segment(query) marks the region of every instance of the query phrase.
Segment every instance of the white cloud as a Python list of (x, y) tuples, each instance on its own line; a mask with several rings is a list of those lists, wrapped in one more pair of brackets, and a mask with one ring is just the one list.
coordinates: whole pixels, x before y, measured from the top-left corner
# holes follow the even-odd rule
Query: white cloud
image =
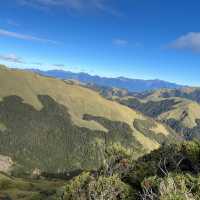
[(76, 9), (80, 9), (82, 2), (83, 1), (77, 0), (17, 0), (21, 3), (19, 4), (33, 6), (43, 7), (47, 7), (52, 6), (52, 7), (59, 6), (65, 6)]
[(15, 32), (12, 32), (4, 29), (0, 29), (0, 36), (3, 36), (15, 38), (23, 40), (27, 40), (40, 42), (45, 43), (57, 44), (60, 43), (56, 41), (43, 38), (37, 37), (30, 35), (23, 34)]
[(18, 0), (18, 2), (22, 5), (26, 5), (38, 8), (46, 9), (51, 8), (59, 7), (64, 8), (68, 10), (79, 11), (87, 10), (91, 9), (92, 10), (96, 10), (120, 16), (121, 14), (120, 12), (115, 9), (110, 5), (109, 4), (110, 0)]
[(21, 59), (21, 58), (16, 56), (15, 54), (3, 55), (0, 54), (0, 60), (7, 61), (7, 62), (20, 63), (20, 64), (25, 62)]
[(191, 32), (189, 33), (188, 33), (180, 37), (174, 41), (169, 45), (170, 48), (177, 49), (190, 50), (198, 52), (200, 51), (200, 32)]
[(126, 46), (128, 43), (128, 41), (124, 39), (116, 38), (117, 39), (113, 39), (113, 41), (112, 41), (114, 45), (119, 46)]

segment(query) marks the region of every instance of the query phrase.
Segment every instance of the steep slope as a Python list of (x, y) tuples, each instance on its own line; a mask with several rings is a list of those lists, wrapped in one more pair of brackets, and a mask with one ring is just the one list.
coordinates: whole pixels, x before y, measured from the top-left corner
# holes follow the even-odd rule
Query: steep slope
[(47, 76), (63, 79), (71, 79), (80, 81), (87, 84), (94, 84), (99, 86), (110, 87), (125, 89), (126, 89), (132, 92), (140, 92), (148, 90), (153, 90), (163, 88), (180, 88), (184, 86), (182, 86), (177, 84), (164, 81), (156, 79), (154, 80), (150, 80), (134, 79), (123, 77), (112, 78), (96, 76), (93, 76), (89, 74), (85, 73), (74, 73), (69, 71), (59, 70), (55, 70), (43, 71), (36, 69), (26, 69), (30, 71), (31, 71)]
[(200, 103), (200, 88), (198, 87), (185, 87), (178, 89), (166, 90), (162, 90), (160, 93), (160, 97), (166, 98), (173, 97), (179, 97), (184, 98), (195, 101), (199, 103)]
[(110, 144), (116, 143), (128, 148), (134, 148), (138, 154), (158, 148), (160, 143), (174, 138), (173, 132), (163, 125), (131, 109), (116, 102), (107, 100), (94, 91), (71, 82), (67, 82), (52, 78), (41, 76), (37, 74), (18, 70), (0, 69), (0, 154), (3, 156), (9, 156), (15, 163), (12, 170), (16, 173), (31, 173), (35, 172), (56, 173), (63, 173), (67, 171), (75, 173), (83, 169), (93, 169), (99, 167), (104, 161), (104, 152), (106, 147)]
[(153, 117), (167, 124), (176, 131), (184, 135), (187, 139), (196, 138), (200, 138), (199, 130), (200, 130), (199, 120), (200, 118), (200, 105), (198, 102), (198, 98), (199, 88), (184, 88), (179, 90), (159, 90), (141, 95), (140, 98), (136, 97), (124, 97), (118, 99), (119, 102), (143, 113), (146, 115)]

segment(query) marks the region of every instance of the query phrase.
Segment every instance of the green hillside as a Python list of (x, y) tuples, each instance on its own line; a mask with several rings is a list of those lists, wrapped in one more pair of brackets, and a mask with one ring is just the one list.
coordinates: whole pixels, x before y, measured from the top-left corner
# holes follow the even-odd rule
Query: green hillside
[(112, 144), (118, 144), (127, 149), (131, 148), (135, 150), (135, 159), (144, 152), (148, 152), (159, 147), (162, 142), (167, 142), (172, 141), (175, 136), (172, 130), (164, 125), (149, 118), (131, 109), (116, 102), (107, 100), (93, 90), (72, 82), (67, 82), (47, 77), (45, 77), (32, 73), (18, 70), (0, 69), (0, 155), (9, 157), (12, 163), (11, 168), (4, 160), (0, 161), (7, 166), (6, 171), (10, 171), (16, 175), (28, 175), (37, 172), (47, 176), (58, 176), (56, 175), (71, 177), (72, 174), (77, 174), (84, 169), (95, 169), (100, 167), (105, 161), (105, 149)]
[(196, 87), (185, 87), (180, 89), (166, 90), (161, 92), (160, 96), (162, 96), (164, 98), (175, 97), (179, 97), (184, 98), (195, 101), (199, 103), (200, 103), (200, 88)]
[(25, 179), (13, 177), (9, 176), (4, 173), (0, 173), (0, 199), (3, 200), (53, 200), (57, 200), (61, 197), (63, 189), (61, 189), (65, 186), (66, 182), (58, 180), (53, 180), (51, 181), (47, 180)]
[(93, 199), (98, 200), (105, 200), (109, 199), (116, 200), (142, 200), (146, 199), (155, 200), (199, 200), (200, 188), (199, 184), (200, 178), (199, 174), (200, 170), (199, 164), (200, 146), (199, 141), (192, 141), (190, 142), (184, 142), (168, 145), (163, 145), (158, 149), (135, 160), (133, 153), (134, 149), (127, 150), (117, 145), (113, 145), (106, 149), (106, 161), (102, 167), (95, 171), (84, 171), (79, 175), (68, 181), (36, 179), (25, 179), (12, 177), (0, 172), (0, 198), (4, 200), (73, 200), (89, 200)]
[(165, 89), (152, 92), (142, 95), (138, 98), (139, 94), (137, 97), (132, 96), (119, 98), (118, 97), (117, 101), (124, 105), (125, 105), (135, 110), (137, 110), (146, 115), (154, 118), (168, 125), (178, 133), (183, 135), (187, 139), (200, 138), (199, 130), (200, 130), (199, 120), (200, 118), (200, 106), (198, 98), (199, 88), (183, 88), (179, 90), (170, 90)]

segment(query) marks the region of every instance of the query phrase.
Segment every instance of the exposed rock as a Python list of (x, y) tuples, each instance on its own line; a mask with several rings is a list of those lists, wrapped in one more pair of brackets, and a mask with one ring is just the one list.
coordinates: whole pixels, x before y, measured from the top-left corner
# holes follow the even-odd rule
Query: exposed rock
[(11, 158), (6, 156), (0, 155), (0, 171), (3, 172), (8, 172), (12, 166), (13, 164), (13, 162)]

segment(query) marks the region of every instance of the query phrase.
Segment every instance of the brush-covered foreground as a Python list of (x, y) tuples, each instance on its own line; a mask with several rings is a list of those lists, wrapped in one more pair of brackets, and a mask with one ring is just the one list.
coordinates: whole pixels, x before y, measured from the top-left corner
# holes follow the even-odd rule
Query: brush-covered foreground
[(119, 145), (112, 146), (106, 149), (106, 162), (96, 171), (85, 171), (80, 174), (69, 181), (47, 181), (38, 177), (39, 180), (34, 180), (32, 179), (26, 180), (10, 177), (4, 174), (0, 174), (0, 199), (5, 200), (61, 200), (145, 200), (196, 200), (200, 199), (200, 141), (191, 141), (189, 142), (183, 142), (178, 144), (164, 145), (160, 148), (136, 160), (134, 160), (131, 149), (128, 150)]
[(142, 157), (135, 161), (131, 158), (131, 153), (116, 147), (112, 148), (108, 153), (108, 159), (106, 165), (96, 173), (83, 173), (79, 176), (75, 178), (67, 185), (64, 198), (66, 200), (83, 200), (88, 199), (105, 200), (109, 199), (116, 200), (169, 200), (196, 200), (200, 198), (200, 174), (199, 176), (200, 168), (199, 164), (200, 162), (200, 141), (191, 141), (167, 146), (163, 146), (158, 150), (156, 150)]

